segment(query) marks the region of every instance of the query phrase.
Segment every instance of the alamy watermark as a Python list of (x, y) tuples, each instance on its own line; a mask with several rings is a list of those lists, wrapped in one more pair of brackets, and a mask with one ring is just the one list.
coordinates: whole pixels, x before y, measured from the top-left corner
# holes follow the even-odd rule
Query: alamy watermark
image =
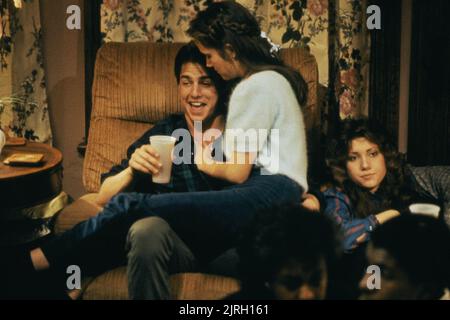
[(81, 289), (81, 270), (79, 266), (75, 265), (71, 265), (67, 267), (66, 272), (69, 275), (66, 281), (66, 286), (68, 290)]
[[(67, 7), (66, 12), (69, 15), (66, 20), (66, 25), (69, 30), (81, 30), (81, 8), (77, 5), (71, 5)], [(367, 7), (366, 12), (368, 15), (367, 19), (366, 24), (368, 30), (375, 30), (373, 29), (381, 30), (381, 10), (379, 6), (375, 5), (371, 5)]]
[(81, 30), (81, 10), (79, 6), (77, 5), (71, 5), (67, 7), (66, 12), (69, 15), (66, 20), (66, 27), (70, 30)]
[(381, 10), (379, 6), (375, 5), (371, 5), (367, 7), (366, 13), (369, 15), (366, 22), (367, 29), (372, 30), (376, 29), (379, 30), (381, 29)]
[[(366, 287), (370, 290), (381, 290), (381, 268), (377, 265), (371, 265), (366, 268), (366, 273), (371, 275), (367, 277), (366, 283)], [(77, 265), (71, 265), (67, 267), (66, 272), (68, 275), (66, 282), (67, 290), (81, 289), (81, 268)]]
[(374, 289), (380, 290), (381, 288), (381, 270), (379, 266), (377, 265), (371, 265), (367, 267), (366, 273), (371, 275), (367, 277), (366, 285), (369, 290), (376, 290)]

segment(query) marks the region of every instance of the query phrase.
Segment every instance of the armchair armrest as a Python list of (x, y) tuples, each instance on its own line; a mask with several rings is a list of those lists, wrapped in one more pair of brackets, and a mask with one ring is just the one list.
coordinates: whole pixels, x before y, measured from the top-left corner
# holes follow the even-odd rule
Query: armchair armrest
[(98, 195), (95, 193), (90, 193), (92, 194), (87, 194), (78, 199), (63, 209), (57, 216), (55, 222), (54, 228), (54, 232), (58, 234), (68, 230), (78, 223), (88, 219), (91, 217), (96, 215), (102, 208), (95, 203), (95, 197)]

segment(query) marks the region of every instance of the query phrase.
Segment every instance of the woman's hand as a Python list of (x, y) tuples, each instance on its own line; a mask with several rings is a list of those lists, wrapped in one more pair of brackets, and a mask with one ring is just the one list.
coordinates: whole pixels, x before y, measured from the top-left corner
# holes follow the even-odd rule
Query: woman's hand
[(154, 148), (150, 145), (144, 145), (134, 151), (129, 161), (129, 166), (134, 173), (136, 171), (152, 175), (158, 173), (162, 165), (159, 161), (159, 155)]
[(382, 224), (391, 219), (396, 217), (400, 215), (400, 212), (396, 210), (392, 209), (391, 210), (387, 210), (377, 214), (375, 216), (379, 223)]
[[(203, 137), (203, 135), (195, 135), (194, 137), (195, 151), (194, 162), (197, 166), (200, 171), (205, 172), (206, 168), (205, 165), (212, 164), (214, 163), (214, 159), (212, 158), (212, 154), (213, 144), (216, 137), (212, 137), (211, 140), (206, 141)], [(196, 137), (200, 137), (200, 139), (196, 139)]]
[(195, 141), (195, 153), (194, 162), (197, 166), (198, 170), (210, 176), (228, 181), (229, 182), (236, 184), (244, 183), (248, 178), (252, 169), (255, 156), (255, 154), (234, 152), (231, 157), (232, 161), (223, 162), (215, 161), (212, 156), (213, 140), (205, 144), (204, 141)]
[(305, 193), (302, 198), (303, 200), (301, 204), (302, 206), (311, 211), (314, 211), (319, 212), (320, 210), (320, 203), (318, 199), (314, 195), (307, 193)]

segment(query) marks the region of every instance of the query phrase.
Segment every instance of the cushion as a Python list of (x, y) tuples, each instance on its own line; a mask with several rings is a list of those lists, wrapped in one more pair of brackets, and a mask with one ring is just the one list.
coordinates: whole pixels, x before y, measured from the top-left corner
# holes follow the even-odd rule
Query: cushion
[[(235, 279), (227, 277), (198, 273), (184, 273), (171, 276), (170, 281), (171, 289), (173, 293), (173, 299), (182, 300), (216, 300), (221, 299), (239, 290), (239, 282)], [(120, 267), (104, 273), (93, 280), (88, 285), (84, 290), (82, 297), (83, 300), (128, 300), (128, 288), (126, 271), (126, 267)]]
[(87, 194), (80, 198), (75, 201), (66, 207), (57, 215), (53, 231), (58, 234), (68, 230), (80, 222), (84, 221), (97, 214), (101, 209), (101, 208), (93, 202), (97, 194)]

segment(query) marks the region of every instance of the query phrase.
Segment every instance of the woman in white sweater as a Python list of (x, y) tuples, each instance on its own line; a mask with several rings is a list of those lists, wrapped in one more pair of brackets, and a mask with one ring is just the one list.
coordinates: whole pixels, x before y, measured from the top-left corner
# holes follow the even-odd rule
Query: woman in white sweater
[(207, 67), (212, 67), (226, 80), (238, 79), (239, 81), (230, 98), (225, 130), (226, 154), (228, 160), (225, 164), (212, 161), (204, 161), (210, 152), (202, 152), (197, 158), (197, 165), (200, 170), (210, 175), (237, 183), (241, 183), (249, 179), (253, 164), (261, 170), (260, 175), (281, 175), (287, 177), (299, 185), (304, 193), (308, 189), (306, 176), (307, 164), (305, 131), (301, 106), (306, 101), (307, 89), (306, 83), (298, 72), (286, 66), (278, 56), (278, 49), (262, 32), (254, 16), (243, 6), (230, 0), (211, 4), (192, 21), (188, 32), (201, 52), (206, 56)]

